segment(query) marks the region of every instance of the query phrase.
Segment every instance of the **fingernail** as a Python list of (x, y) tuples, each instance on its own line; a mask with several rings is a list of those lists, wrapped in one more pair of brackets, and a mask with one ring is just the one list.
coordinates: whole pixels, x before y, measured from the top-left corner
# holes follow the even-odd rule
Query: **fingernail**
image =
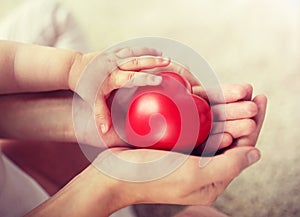
[(152, 84), (157, 85), (159, 85), (162, 81), (162, 77), (160, 76), (153, 76), (152, 79)]
[(254, 163), (260, 159), (260, 153), (256, 150), (252, 150), (247, 153), (247, 157), (249, 165), (253, 164)]
[(162, 51), (158, 51), (156, 50), (158, 56), (162, 56), (163, 52), (162, 54)]
[(107, 128), (105, 124), (101, 124), (100, 126), (101, 130), (101, 131), (104, 135), (107, 131)]
[(162, 63), (169, 63), (170, 62), (170, 58), (166, 57), (165, 57), (163, 58), (162, 59)]

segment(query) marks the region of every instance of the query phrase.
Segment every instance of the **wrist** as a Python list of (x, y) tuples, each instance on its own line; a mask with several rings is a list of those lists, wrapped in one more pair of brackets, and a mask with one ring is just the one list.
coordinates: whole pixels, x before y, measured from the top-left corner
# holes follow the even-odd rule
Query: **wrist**
[(74, 52), (73, 55), (71, 66), (68, 72), (67, 71), (66, 81), (65, 81), (67, 88), (73, 91), (76, 89), (76, 86), (80, 76), (81, 72), (83, 69), (81, 62), (82, 62), (83, 58), (83, 54), (79, 52)]
[(98, 210), (98, 214), (101, 214), (101, 216), (105, 216), (109, 215), (118, 210), (129, 205), (133, 204), (134, 202), (133, 198), (131, 194), (127, 194), (126, 189), (126, 183), (105, 175), (94, 166), (90, 165), (84, 172), (82, 175), (82, 183), (86, 183), (84, 187), (89, 189), (90, 193), (95, 195), (91, 197), (90, 205), (94, 206), (93, 210)]
[(83, 216), (96, 217), (106, 217), (115, 211), (118, 210), (121, 204), (116, 193), (115, 186), (116, 188), (115, 182), (109, 180), (109, 181), (92, 166), (90, 166), (87, 168), (68, 183), (65, 187), (58, 192), (49, 199), (26, 215), (26, 217), (45, 216), (68, 216), (79, 217)]

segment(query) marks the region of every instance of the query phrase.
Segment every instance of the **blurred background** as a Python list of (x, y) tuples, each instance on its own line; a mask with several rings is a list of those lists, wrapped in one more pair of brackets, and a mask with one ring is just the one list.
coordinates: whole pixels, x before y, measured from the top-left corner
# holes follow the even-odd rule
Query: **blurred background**
[[(257, 145), (262, 152), (262, 158), (260, 162), (243, 172), (228, 188), (215, 204), (218, 209), (231, 216), (245, 217), (288, 216), (300, 216), (300, 150), (300, 112), (300, 52), (300, 0), (247, 0), (243, 1), (233, 0), (224, 1), (214, 0), (206, 1), (202, 0), (144, 1), (138, 0), (116, 1), (92, 0), (59, 0), (73, 13), (85, 35), (90, 51), (101, 50), (122, 41), (137, 37), (150, 36), (157, 36), (166, 37), (177, 40), (191, 47), (206, 59), (215, 71), (221, 83), (236, 83), (247, 82), (253, 85), (255, 94), (262, 93), (267, 95), (269, 101), (266, 119), (260, 138)], [(135, 208), (140, 216), (167, 216), (178, 208), (174, 206), (145, 205)], [(0, 0), (0, 20), (11, 13), (13, 9), (24, 1), (20, 0)]]

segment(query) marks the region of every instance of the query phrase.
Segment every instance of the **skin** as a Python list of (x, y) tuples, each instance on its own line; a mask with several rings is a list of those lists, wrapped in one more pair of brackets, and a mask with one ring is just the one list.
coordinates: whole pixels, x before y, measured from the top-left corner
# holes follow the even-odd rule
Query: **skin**
[[(109, 130), (111, 123), (109, 115), (109, 111), (106, 105), (105, 100), (113, 90), (122, 87), (126, 87), (150, 85), (158, 85), (161, 81), (161, 77), (148, 73), (138, 72), (142, 69), (149, 69), (169, 65), (170, 61), (159, 56), (161, 53), (153, 49), (147, 48), (135, 48), (131, 49), (127, 48), (120, 49), (104, 54), (94, 53), (84, 54), (74, 51), (67, 50), (28, 44), (18, 43), (10, 41), (0, 41), (0, 47), (1, 51), (0, 58), (0, 94), (7, 94), (50, 91), (61, 90), (70, 90), (75, 92), (86, 102), (93, 108), (97, 126), (104, 135)], [(102, 63), (99, 68), (95, 69), (95, 74), (91, 79), (93, 80), (101, 75), (106, 77), (103, 84), (98, 91), (98, 83), (91, 82), (88, 90), (77, 90), (76, 87), (87, 65), (100, 54)], [(90, 97), (95, 95), (96, 99)]]
[[(82, 110), (92, 109), (95, 114), (96, 122), (101, 135), (111, 146), (115, 146), (118, 142), (111, 124), (108, 110), (104, 100), (108, 97), (111, 91), (125, 85), (126, 87), (159, 84), (159, 79), (148, 73), (138, 72), (142, 69), (150, 69), (170, 65), (170, 60), (159, 57), (160, 53), (152, 49), (140, 48), (132, 50), (128, 49), (117, 50), (103, 56), (103, 60), (113, 60), (107, 62), (116, 64), (116, 69), (112, 72), (105, 68), (100, 69), (98, 73), (109, 73), (99, 91), (95, 87), (91, 89), (95, 92), (97, 97), (94, 103), (85, 92), (76, 91), (76, 85), (86, 66), (97, 54), (91, 54), (83, 55), (76, 52), (8, 42), (0, 42), (0, 48), (4, 50), (0, 55), (0, 60), (5, 67), (1, 68), (0, 91), (3, 95), (0, 102), (4, 105), (0, 123), (9, 123), (9, 126), (1, 125), (0, 130), (1, 137), (50, 141), (76, 141), (75, 134), (72, 130), (71, 103), (70, 92), (55, 92), (44, 94), (27, 94), (33, 92), (64, 90), (75, 91), (82, 99)], [(235, 88), (222, 89), (226, 94), (225, 101), (227, 109), (226, 118), (231, 124), (226, 125), (222, 143), (223, 148), (228, 147), (234, 140), (234, 145), (221, 154), (211, 158), (209, 163), (204, 167), (199, 167), (200, 156), (189, 156), (186, 162), (178, 169), (171, 174), (158, 180), (142, 183), (133, 183), (118, 180), (105, 175), (96, 168), (99, 159), (108, 152), (102, 152), (98, 158), (51, 198), (26, 216), (106, 216), (117, 210), (130, 204), (143, 203), (162, 203), (196, 205), (211, 205), (217, 197), (240, 172), (260, 158), (259, 152), (254, 146), (261, 128), (266, 107), (266, 97), (258, 96), (251, 101), (253, 88), (249, 85), (237, 85)], [(156, 150), (134, 150), (124, 147), (117, 147), (109, 149), (123, 158), (140, 162), (165, 154), (165, 152)], [(31, 129), (25, 129), (15, 117), (17, 116), (24, 120), (31, 115), (33, 122)], [(196, 82), (193, 86), (194, 93), (203, 94), (200, 86)], [(93, 138), (86, 137), (81, 139), (88, 144), (93, 144)], [(41, 135), (29, 131), (32, 129), (41, 129)], [(50, 123), (53, 118), (59, 118), (59, 124)], [(24, 95), (4, 96), (13, 93), (27, 93)], [(37, 59), (28, 59), (34, 55), (42, 57)], [(141, 75), (143, 79), (133, 79), (137, 75)], [(41, 71), (45, 72), (44, 76), (38, 75)], [(242, 124), (238, 128), (233, 125)], [(9, 151), (9, 145), (4, 146)], [(46, 110), (39, 110), (40, 106)], [(188, 185), (181, 185), (184, 181)], [(240, 101), (249, 101), (244, 104)], [(224, 170), (228, 171), (225, 175)], [(138, 171), (129, 171), (133, 173)]]
[[(195, 205), (199, 204), (204, 205), (210, 205), (214, 200), (223, 190), (231, 180), (241, 172), (243, 168), (247, 166), (245, 162), (245, 150), (238, 150), (234, 147), (235, 153), (228, 155), (229, 151), (215, 158), (214, 162), (219, 161), (216, 165), (225, 165), (228, 167), (224, 168), (224, 167), (217, 169), (209, 167), (206, 171), (201, 170), (196, 166), (201, 158), (194, 156), (190, 157), (183, 167), (167, 179), (167, 177), (161, 180), (158, 180), (150, 185), (149, 184), (141, 185), (130, 183), (119, 182), (104, 175), (97, 170), (94, 166), (90, 166), (81, 173), (80, 177), (88, 177), (88, 179), (77, 179), (79, 182), (71, 182), (66, 189), (57, 195), (62, 195), (62, 199), (56, 200), (57, 196), (46, 202), (43, 206), (39, 207), (32, 213), (29, 215), (42, 215), (44, 211), (46, 216), (56, 215), (58, 213), (53, 213), (52, 207), (61, 206), (61, 209), (57, 209), (59, 213), (64, 213), (65, 202), (69, 198), (74, 198), (76, 193), (78, 197), (83, 198), (84, 203), (92, 204), (97, 202), (89, 201), (93, 198), (105, 198), (110, 199), (113, 201), (120, 198), (110, 198), (113, 189), (123, 195), (127, 195), (130, 195), (130, 201), (128, 196), (126, 198), (122, 207), (134, 203), (158, 203), (191, 204)], [(248, 136), (249, 145), (255, 144), (263, 120), (266, 104), (266, 100), (264, 96), (257, 96), (253, 101), (257, 106), (258, 113), (254, 116), (258, 127), (250, 134)], [(155, 156), (164, 154), (164, 152), (153, 150), (149, 151), (114, 148), (115, 153), (122, 155), (123, 158), (129, 158), (132, 160), (138, 161)], [(222, 175), (222, 177), (218, 177), (221, 181), (215, 181), (223, 183), (219, 185), (207, 185), (202, 182), (197, 181), (196, 183), (192, 180), (201, 180), (205, 177), (211, 176), (211, 180), (217, 179), (217, 175), (219, 170)], [(44, 177), (58, 178), (57, 182), (64, 183), (79, 171), (70, 171), (67, 179), (56, 174), (44, 173)], [(81, 159), (81, 164), (88, 165), (88, 162), (76, 151), (68, 163), (74, 163), (74, 159)], [(60, 95), (59, 96), (56, 103), (62, 108), (67, 108), (68, 100)], [(20, 149), (24, 144), (22, 143), (13, 145), (5, 143), (4, 148), (4, 152), (13, 155), (10, 151), (15, 145)], [(97, 203), (97, 207), (101, 210), (90, 208), (94, 210), (97, 210), (105, 216), (104, 210), (112, 212), (121, 207), (119, 205), (108, 210), (107, 207), (99, 207), (99, 203)], [(49, 107), (48, 103), (48, 109), (54, 108), (54, 112), (47, 112), (53, 115), (47, 120), (50, 120), (60, 113), (56, 111), (63, 111), (63, 109), (55, 109), (55, 103)], [(82, 197), (86, 194), (82, 189), (88, 188), (86, 187), (90, 185), (89, 189), (93, 192), (86, 198)], [(180, 188), (182, 181), (189, 183), (190, 189), (184, 189)], [(56, 150), (60, 149), (54, 156), (57, 162), (57, 153), (61, 152), (64, 148), (59, 146), (63, 144), (57, 144), (55, 148)], [(31, 102), (32, 104), (36, 103), (37, 107), (41, 106), (47, 101), (43, 97), (42, 101)], [(94, 177), (98, 177), (96, 183), (100, 185), (98, 186), (91, 185), (90, 179)], [(23, 105), (22, 110), (32, 107), (32, 105), (19, 102), (19, 105)], [(226, 178), (221, 170), (234, 171)], [(42, 144), (38, 141), (32, 148), (31, 152), (33, 152)], [(190, 193), (194, 191), (194, 188), (202, 189), (196, 196)], [(21, 98), (25, 96), (20, 94), (14, 101), (10, 96), (10, 100), (16, 103)], [(49, 144), (43, 147), (43, 151), (47, 150), (51, 152), (51, 147)], [(46, 171), (53, 171), (53, 169), (47, 169), (47, 164), (41, 166)], [(166, 192), (157, 191), (157, 189), (161, 189), (161, 185), (166, 188)], [(207, 186), (215, 186), (216, 190), (207, 190)], [(91, 215), (84, 207), (80, 207), (86, 212), (87, 217)], [(96, 192), (91, 189), (102, 189), (104, 192)], [(241, 136), (237, 141), (243, 140), (247, 137)], [(152, 195), (144, 193), (151, 189)], [(207, 172), (211, 170), (216, 172), (213, 175)], [(198, 174), (200, 172), (199, 177), (191, 176), (191, 174)], [(60, 119), (67, 122), (72, 120), (67, 118), (65, 119)], [(178, 190), (178, 192), (174, 192), (173, 187), (170, 186), (178, 186), (174, 188)], [(35, 115), (29, 112), (28, 111), (28, 117)], [(63, 168), (64, 172), (68, 171), (68, 167)], [(92, 170), (96, 173), (90, 173), (86, 170)], [(66, 165), (58, 163), (57, 167), (62, 167), (58, 165)], [(57, 191), (62, 185), (56, 187)], [(13, 114), (14, 110), (8, 109)], [(68, 109), (66, 109), (64, 114), (67, 114)], [(65, 149), (70, 153), (72, 153), (69, 149)], [(73, 193), (70, 189), (76, 189)], [(143, 198), (142, 196), (146, 195), (149, 197)], [(32, 159), (29, 154), (28, 160)], [(33, 162), (31, 165), (38, 165)], [(64, 124), (62, 120), (59, 124)], [(239, 159), (239, 157), (244, 157), (244, 159)], [(41, 171), (39, 167), (36, 171)], [(63, 101), (63, 103), (58, 103), (59, 101)], [(109, 196), (104, 193), (108, 192)], [(58, 133), (62, 130), (58, 129)], [(190, 208), (187, 212), (191, 212)], [(23, 100), (26, 100), (27, 95)], [(172, 197), (167, 195), (172, 194)], [(175, 193), (179, 195), (174, 196)], [(109, 187), (112, 185), (112, 189)], [(160, 195), (166, 195), (163, 197)], [(63, 178), (64, 182), (61, 181)], [(60, 200), (62, 200), (60, 205)]]
[[(80, 216), (106, 216), (120, 208), (124, 207), (130, 204), (143, 203), (163, 203), (176, 204), (199, 205), (211, 205), (230, 183), (238, 175), (246, 168), (259, 159), (260, 155), (256, 148), (250, 146), (256, 143), (257, 139), (256, 135), (261, 129), (256, 127), (256, 130), (248, 135), (249, 146), (238, 146), (229, 149), (223, 153), (212, 158), (209, 164), (202, 168), (198, 167), (201, 157), (194, 156), (190, 156), (182, 166), (171, 174), (161, 179), (155, 181), (143, 183), (133, 183), (115, 180), (101, 173), (92, 165), (86, 169), (71, 182), (53, 197), (47, 201), (41, 206), (32, 211), (28, 216), (54, 216), (61, 214)], [(154, 156), (163, 155), (163, 151), (153, 150), (132, 150), (124, 148), (114, 148), (115, 153), (121, 155), (123, 158), (141, 162)], [(255, 117), (257, 121), (257, 126), (260, 126), (263, 121), (266, 107), (266, 98), (260, 95), (254, 99), (259, 109), (259, 113)], [(64, 209), (74, 204), (71, 198), (75, 197), (82, 198), (81, 203), (88, 204), (88, 207), (74, 206), (74, 209)], [(113, 201), (119, 201), (115, 205)], [(223, 171), (228, 171), (224, 175)], [(97, 164), (97, 160), (93, 163)], [(95, 191), (96, 189), (102, 192)]]

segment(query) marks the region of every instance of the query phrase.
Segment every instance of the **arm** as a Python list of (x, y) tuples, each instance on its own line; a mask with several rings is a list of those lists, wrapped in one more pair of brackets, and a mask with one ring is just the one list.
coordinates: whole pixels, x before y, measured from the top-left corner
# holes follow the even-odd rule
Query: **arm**
[[(87, 126), (85, 131), (82, 131), (80, 135), (76, 135), (73, 127), (72, 106), (73, 93), (70, 91), (56, 91), (54, 92), (25, 94), (4, 95), (0, 96), (0, 106), (1, 110), (0, 115), (0, 138), (50, 142), (72, 142), (97, 146), (100, 146), (94, 141), (98, 141), (98, 134), (88, 129), (93, 129), (93, 117), (89, 115), (91, 110), (90, 106), (84, 101), (80, 99), (80, 116), (84, 119), (91, 119), (90, 123), (92, 127)], [(108, 132), (102, 136), (103, 140), (110, 146), (120, 145), (125, 144), (116, 134), (112, 127)]]
[[(190, 156), (182, 167), (168, 176), (155, 181), (144, 183), (135, 183), (121, 182), (106, 176), (97, 170), (94, 166), (90, 166), (52, 198), (51, 198), (28, 214), (27, 216), (55, 216), (59, 215), (86, 216), (107, 216), (114, 211), (128, 205), (136, 203), (151, 203), (194, 204), (208, 205), (212, 203), (217, 197), (236, 176), (245, 168), (255, 161), (258, 153), (256, 149), (251, 147), (240, 147), (230, 149), (224, 153), (212, 158), (211, 162), (204, 168), (199, 168), (198, 165), (201, 158), (194, 156)], [(166, 153), (154, 150), (135, 150), (121, 149), (115, 148), (114, 152), (123, 158), (142, 162), (144, 159), (156, 157)], [(266, 102), (265, 97), (259, 96), (254, 99), (259, 111), (255, 117), (257, 124), (255, 131), (248, 136), (248, 145), (255, 144), (264, 118)], [(248, 156), (249, 152), (254, 150), (254, 156)], [(222, 172), (226, 170), (226, 175)], [(183, 182), (187, 184), (182, 185)], [(97, 166), (97, 163), (93, 165)]]
[(104, 175), (92, 166), (90, 166), (82, 172), (57, 193), (45, 202), (24, 216), (29, 217), (40, 216), (38, 217), (65, 216), (72, 216), (77, 217), (87, 216), (91, 217), (95, 216), (100, 217), (108, 216), (115, 211), (134, 202), (130, 200), (130, 197), (125, 197), (121, 194), (122, 188), (122, 183), (115, 180)]
[[(63, 142), (77, 142), (76, 137), (77, 136), (80, 143), (88, 144), (98, 146), (95, 142), (98, 136), (91, 131), (92, 127), (85, 127), (86, 131), (83, 131), (81, 135), (75, 135), (72, 119), (72, 92), (66, 91), (32, 94), (27, 94), (0, 96), (0, 106), (1, 110), (0, 117), (0, 137), (4, 138), (23, 139)], [(255, 102), (252, 102), (248, 96), (252, 94), (252, 88), (245, 84), (239, 85), (228, 85), (223, 87), (223, 92), (228, 102), (226, 106), (227, 116), (225, 121), (227, 122), (225, 132), (222, 138), (222, 142), (219, 148), (224, 148), (230, 145), (234, 139), (244, 136), (252, 132), (255, 127), (251, 118), (257, 114), (257, 108)], [(112, 128), (102, 137), (108, 146), (126, 145), (116, 134), (113, 128)], [(90, 106), (81, 99), (80, 116), (85, 119), (90, 118), (89, 113)], [(240, 102), (244, 99), (248, 101)], [(218, 108), (213, 111), (217, 112)], [(213, 114), (217, 117), (217, 113)], [(93, 123), (92, 119), (89, 123)], [(30, 122), (30, 127), (27, 126)], [(232, 93), (234, 89), (236, 92)], [(235, 126), (239, 126), (237, 129)]]
[(57, 92), (24, 94), (4, 95), (0, 96), (0, 106), (1, 110), (0, 117), (0, 138), (40, 141), (69, 142), (76, 142), (76, 138), (74, 132), (72, 124), (72, 92), (68, 91), (55, 91)]
[(69, 85), (68, 81), (69, 75), (72, 65), (80, 59), (82, 55), (79, 52), (61, 49), (28, 44), (19, 43), (10, 41), (0, 41), (0, 66), (1, 64), (0, 72), (0, 94), (27, 92), (33, 92), (48, 91), (64, 89), (69, 89)]
[[(139, 72), (142, 70), (165, 66), (169, 65), (170, 60), (162, 58), (160, 52), (150, 48), (124, 48), (104, 53), (91, 53), (83, 55), (78, 52), (29, 44), (18, 43), (10, 41), (0, 41), (0, 94), (31, 92), (37, 92), (59, 90), (71, 90), (75, 92), (90, 105), (93, 110), (99, 131), (104, 134), (109, 130), (111, 123), (108, 109), (105, 101), (112, 90), (122, 87), (126, 87), (152, 85), (158, 85), (161, 80), (157, 76), (147, 73)], [(89, 65), (94, 65), (89, 70), (85, 70)], [(102, 84), (98, 81), (104, 80)]]
[[(97, 159), (93, 162), (94, 166), (90, 166), (59, 192), (54, 196), (30, 212), (26, 217), (41, 216), (108, 216), (113, 212), (121, 208), (131, 204), (144, 203), (163, 203), (187, 205), (211, 205), (230, 183), (237, 176), (246, 168), (256, 162), (260, 157), (258, 150), (250, 146), (256, 143), (263, 121), (266, 109), (266, 98), (263, 96), (257, 96), (254, 100), (258, 107), (258, 113), (255, 117), (257, 124), (255, 131), (249, 135), (248, 146), (244, 147), (234, 147), (219, 155), (211, 158), (211, 161), (204, 167), (199, 167), (200, 157), (194, 156), (190, 156), (181, 167), (177, 168), (173, 173), (159, 179), (142, 183), (125, 182), (114, 179), (104, 175), (97, 169), (98, 165)], [(141, 163), (145, 161), (165, 155), (165, 151), (151, 150), (135, 150), (114, 148), (113, 151), (123, 159)], [(115, 165), (117, 170), (123, 168), (119, 165)], [(173, 155), (174, 159), (181, 156), (179, 154)], [(111, 155), (104, 153), (105, 158)], [(127, 171), (134, 173), (139, 171)]]

